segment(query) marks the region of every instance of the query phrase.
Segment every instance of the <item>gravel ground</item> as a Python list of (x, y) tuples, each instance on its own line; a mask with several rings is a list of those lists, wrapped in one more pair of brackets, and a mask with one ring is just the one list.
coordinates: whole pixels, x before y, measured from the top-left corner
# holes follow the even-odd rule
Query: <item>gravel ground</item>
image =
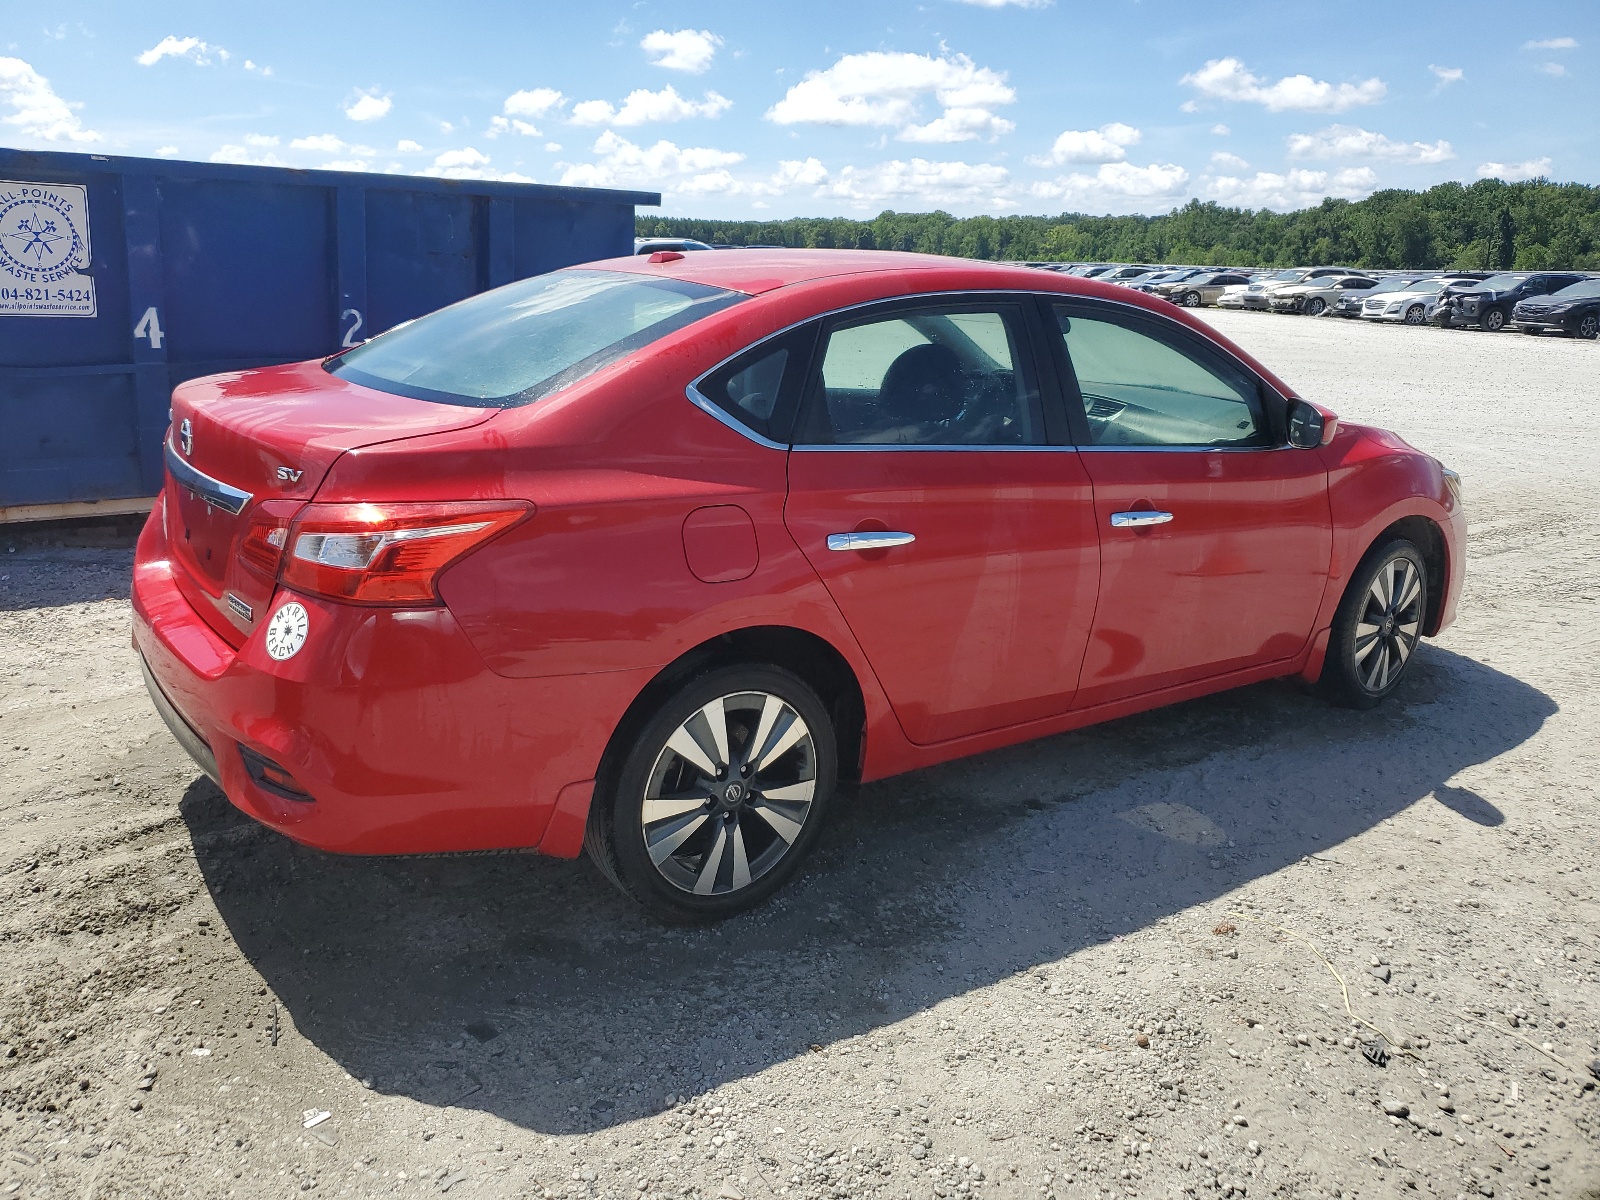
[(283, 1197), (297, 1195), (706, 1197), (1600, 1196), (1600, 866), (1595, 809), (1600, 523), (1599, 344), (1246, 314), (1208, 316), (1316, 400), (1397, 430), (1465, 474), (1472, 517), (1470, 575), (1458, 625), (1424, 648), (1402, 690), (1379, 712), (1333, 711), (1287, 683), (1259, 686), (871, 786), (839, 811), (807, 876), (776, 904), (712, 930), (660, 929), (617, 898), (587, 865), (516, 856), (351, 861), (304, 850), (240, 817), (192, 768), (149, 708), (128, 643), (127, 546), (0, 546), (0, 1197)]

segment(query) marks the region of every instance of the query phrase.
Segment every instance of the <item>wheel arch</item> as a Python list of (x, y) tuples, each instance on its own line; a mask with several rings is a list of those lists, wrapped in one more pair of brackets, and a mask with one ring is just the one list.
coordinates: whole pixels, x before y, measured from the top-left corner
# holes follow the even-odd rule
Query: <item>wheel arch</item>
[(602, 754), (597, 780), (609, 780), (619, 768), (631, 736), (672, 693), (708, 671), (731, 665), (772, 665), (795, 673), (817, 692), (834, 719), (841, 782), (859, 782), (864, 754), (866, 721), (865, 700), (859, 679), (842, 651), (816, 633), (792, 626), (760, 625), (725, 631), (691, 648), (663, 668), (643, 687), (618, 722)]
[(1450, 577), (1449, 549), (1443, 531), (1435, 520), (1423, 515), (1415, 514), (1400, 518), (1384, 528), (1371, 540), (1358, 561), (1362, 561), (1376, 548), (1395, 538), (1404, 538), (1415, 544), (1422, 555), (1426, 571), (1428, 601), (1423, 630), (1424, 636), (1432, 636), (1439, 631)]

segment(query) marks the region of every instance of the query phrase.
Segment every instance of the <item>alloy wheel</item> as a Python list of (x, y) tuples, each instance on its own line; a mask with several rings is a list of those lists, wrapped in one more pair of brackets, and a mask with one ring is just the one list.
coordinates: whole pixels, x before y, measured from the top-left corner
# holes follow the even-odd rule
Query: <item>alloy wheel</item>
[(1420, 637), (1423, 592), (1421, 574), (1409, 558), (1396, 557), (1382, 566), (1368, 589), (1356, 627), (1354, 653), (1356, 674), (1362, 686), (1370, 693), (1382, 693), (1406, 665)]
[(1426, 316), (1424, 307), (1421, 305), (1412, 305), (1406, 312), (1404, 316), (1404, 324), (1415, 326), (1423, 324)]
[(1593, 340), (1600, 336), (1600, 315), (1591, 313), (1584, 316), (1578, 324), (1577, 333), (1580, 338)]
[(649, 774), (639, 818), (646, 854), (662, 877), (678, 890), (700, 896), (726, 896), (748, 887), (784, 860), (805, 825), (815, 797), (818, 755), (812, 731), (796, 709), (780, 697), (761, 691), (744, 691), (715, 698), (682, 722), (667, 740)]

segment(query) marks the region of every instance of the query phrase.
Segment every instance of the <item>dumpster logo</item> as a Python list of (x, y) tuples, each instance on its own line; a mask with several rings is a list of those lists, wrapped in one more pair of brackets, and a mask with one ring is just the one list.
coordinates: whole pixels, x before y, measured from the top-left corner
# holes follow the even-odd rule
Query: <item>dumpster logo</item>
[(55, 317), (95, 317), (96, 305), (93, 279), (88, 273), (92, 258), (85, 186), (0, 181), (0, 315)]

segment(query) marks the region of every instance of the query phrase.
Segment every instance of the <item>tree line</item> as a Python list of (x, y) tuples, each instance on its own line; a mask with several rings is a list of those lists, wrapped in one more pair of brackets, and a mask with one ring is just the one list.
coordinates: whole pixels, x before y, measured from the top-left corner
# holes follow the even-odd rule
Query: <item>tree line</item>
[(912, 213), (883, 212), (873, 219), (800, 218), (772, 221), (738, 221), (638, 216), (635, 226), (640, 237), (688, 237), (719, 244), (912, 251), (990, 260), (1135, 262), (1252, 266), (1336, 264), (1382, 269), (1600, 269), (1600, 186), (1542, 181), (1511, 183), (1490, 179), (1470, 184), (1444, 183), (1424, 191), (1384, 190), (1358, 202), (1328, 198), (1316, 207), (1287, 213), (1231, 208), (1195, 200), (1169, 213), (1155, 216), (984, 216), (957, 218), (946, 212)]

